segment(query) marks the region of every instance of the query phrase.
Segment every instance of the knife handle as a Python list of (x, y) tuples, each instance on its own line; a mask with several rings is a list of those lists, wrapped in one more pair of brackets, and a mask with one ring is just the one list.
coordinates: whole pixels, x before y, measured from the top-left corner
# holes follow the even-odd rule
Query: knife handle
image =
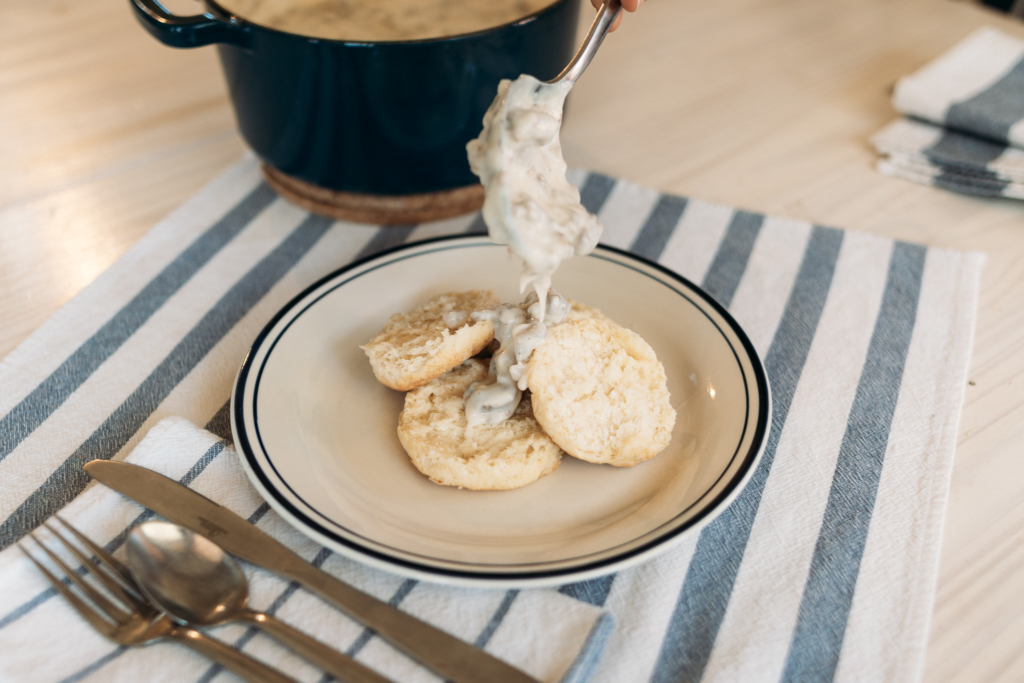
[(397, 648), (452, 683), (538, 683), (538, 681), (516, 668), (457, 638), (359, 590), (310, 565), (303, 563), (289, 572), (290, 577), (366, 626)]

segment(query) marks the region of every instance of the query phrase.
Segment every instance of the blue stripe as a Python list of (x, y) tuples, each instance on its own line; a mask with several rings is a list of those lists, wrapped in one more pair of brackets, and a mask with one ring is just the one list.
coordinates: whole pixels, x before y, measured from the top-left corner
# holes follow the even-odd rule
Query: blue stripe
[(991, 179), (970, 176), (947, 168), (938, 167), (939, 173), (932, 177), (931, 184), (937, 187), (964, 194), (983, 197), (1002, 197), (1011, 183), (1005, 180), (999, 179), (997, 175), (993, 173)]
[(174, 294), (198, 271), (253, 220), (276, 196), (268, 186), (262, 183), (199, 237), (156, 276), (117, 313), (85, 342), (25, 398), (0, 420), (0, 462), (13, 451), (84, 383), (100, 365), (112, 355)]
[(677, 225), (688, 203), (686, 198), (669, 195), (662, 195), (641, 228), (630, 249), (635, 254), (657, 262)]
[(565, 595), (598, 607), (604, 606), (615, 578), (615, 573), (584, 581), (563, 585), (558, 588), (558, 592)]
[(120, 656), (129, 649), (127, 646), (119, 646), (111, 652), (73, 674), (60, 680), (59, 683), (76, 683), (87, 678), (107, 664)]
[(517, 588), (507, 591), (499, 605), (484, 628), (474, 641), (474, 646), (481, 649), (484, 649), (500, 625), (510, 609), (512, 604), (520, 592)]
[(764, 216), (743, 211), (736, 211), (733, 215), (703, 282), (701, 286), (723, 306), (728, 308), (743, 275), (764, 220)]
[(1024, 60), (1020, 60), (1001, 78), (990, 87), (965, 101), (952, 104), (946, 113), (944, 125), (950, 128), (961, 130), (974, 135), (979, 135), (1002, 142), (1008, 142), (1010, 129), (1024, 117)]
[(264, 502), (246, 519), (251, 524), (255, 524), (266, 514), (270, 511), (270, 507), (268, 503)]
[(953, 131), (945, 130), (933, 144), (921, 152), (931, 163), (944, 168), (948, 167), (983, 179), (997, 179), (996, 174), (987, 169), (988, 164), (995, 160), (1006, 151), (1007, 146)]
[(750, 481), (734, 502), (714, 521), (701, 532), (664, 639), (652, 679), (656, 683), (674, 683), (680, 681), (698, 681), (702, 676), (723, 619), (785, 421), (827, 298), (843, 238), (842, 231), (814, 227), (780, 323), (764, 361), (771, 385), (773, 405), (772, 426), (762, 459)]
[[(360, 634), (346, 650), (345, 654), (351, 657), (355, 658), (371, 639), (376, 632), (368, 628), (364, 628)], [(417, 580), (406, 579), (387, 602), (391, 607), (398, 607), (405, 598), (418, 584)]]
[(211, 446), (204, 454), (189, 470), (179, 481), (182, 485), (190, 486), (194, 481), (217, 456), (226, 448), (226, 441), (220, 441)]
[(896, 407), (915, 323), (926, 254), (924, 247), (897, 242), (891, 257), (886, 288), (844, 434), (820, 532), (814, 552), (782, 681), (831, 681), (837, 666), (874, 507), (893, 418)]
[(108, 459), (114, 456), (132, 437), (166, 397), (179, 383), (234, 326), (312, 247), (331, 226), (332, 220), (310, 215), (277, 247), (235, 284), (177, 345), (167, 357), (73, 454), (67, 458), (27, 500), (0, 525), (0, 550), (14, 543), (79, 494), (90, 481), (82, 466), (93, 459)]
[(474, 235), (484, 235), (488, 233), (488, 230), (481, 213), (478, 213), (473, 219), (468, 227), (465, 231), (465, 234)]
[(996, 159), (1006, 150), (1006, 146), (998, 144), (969, 135), (946, 130), (934, 144), (921, 152), (938, 171), (932, 181), (935, 186), (960, 192), (985, 196), (1000, 196), (1010, 183), (1000, 178), (998, 174), (988, 169), (988, 164)]
[(360, 251), (353, 260), (357, 260), (398, 245), (404, 243), (409, 236), (415, 229), (417, 225), (392, 225), (378, 229), (374, 235)]
[(599, 173), (590, 173), (580, 190), (580, 201), (583, 207), (589, 212), (595, 215), (599, 213), (615, 185), (616, 181), (614, 179)]
[(586, 683), (591, 677), (600, 659), (608, 639), (614, 627), (614, 619), (610, 613), (605, 612), (601, 614), (588, 635), (583, 647), (575, 660), (559, 683)]
[(230, 399), (228, 399), (207, 423), (204, 428), (229, 443), (233, 441), (233, 436), (230, 421)]

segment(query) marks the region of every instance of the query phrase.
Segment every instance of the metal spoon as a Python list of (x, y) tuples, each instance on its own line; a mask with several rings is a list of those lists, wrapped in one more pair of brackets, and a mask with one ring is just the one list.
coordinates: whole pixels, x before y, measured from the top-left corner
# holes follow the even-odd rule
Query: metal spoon
[(592, 60), (596, 52), (622, 8), (620, 0), (605, 0), (602, 6), (598, 11), (597, 15), (580, 47), (565, 69), (552, 80), (546, 83), (552, 84), (563, 83), (574, 84)]
[(271, 616), (248, 608), (248, 582), (238, 563), (213, 542), (184, 528), (167, 522), (151, 521), (140, 525), (133, 530), (127, 541), (127, 564), (137, 584), (150, 600), (175, 621), (194, 626), (211, 626), (237, 620), (250, 622), (344, 683), (391, 683), (387, 679), (349, 657)]

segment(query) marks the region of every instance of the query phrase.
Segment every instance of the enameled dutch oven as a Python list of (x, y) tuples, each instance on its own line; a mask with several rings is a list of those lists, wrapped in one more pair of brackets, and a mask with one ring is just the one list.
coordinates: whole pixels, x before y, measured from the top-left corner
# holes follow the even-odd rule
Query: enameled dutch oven
[(131, 0), (137, 18), (154, 37), (171, 47), (190, 48), (216, 43), (242, 136), (263, 161), (284, 174), (327, 190), (390, 196), (438, 192), (478, 184), (467, 163), (465, 144), (480, 133), (483, 115), (494, 98), (499, 80), (529, 73), (544, 81), (554, 77), (573, 56), (580, 0), (559, 0), (541, 11), (517, 21), (480, 32), (444, 38), (414, 41), (362, 43), (313, 38), (270, 29), (237, 17), (210, 0), (205, 0), (206, 13), (194, 16), (174, 16), (154, 0)]

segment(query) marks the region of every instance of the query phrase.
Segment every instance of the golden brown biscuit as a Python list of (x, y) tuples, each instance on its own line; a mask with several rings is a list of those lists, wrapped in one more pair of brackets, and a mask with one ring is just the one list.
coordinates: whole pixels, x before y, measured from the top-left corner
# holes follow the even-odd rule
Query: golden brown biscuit
[[(362, 348), (369, 358), (374, 374), (380, 382), (396, 390), (407, 391), (423, 385), (478, 353), (488, 345), (494, 336), (493, 322), (485, 321), (473, 321), (469, 314), (473, 312), (497, 307), (500, 301), (493, 291), (474, 290), (467, 292), (455, 292), (443, 294), (408, 312), (393, 315), (381, 331)], [(458, 326), (450, 328), (444, 317), (446, 313), (457, 318)]]
[(481, 425), (468, 430), (463, 396), (470, 383), (486, 379), (488, 364), (476, 359), (470, 359), (442, 376), (407, 394), (404, 408), (399, 418), (398, 437), (415, 467), (436, 483), (478, 490), (504, 490), (524, 486), (555, 470), (560, 463), (561, 451), (543, 431), (532, 415), (530, 399), (525, 395), (511, 418), (497, 425)]
[(608, 321), (593, 318), (568, 322), (551, 328), (548, 339), (533, 355), (528, 377), (535, 417), (554, 442), (570, 455), (591, 462), (626, 467), (635, 465), (653, 457), (668, 445), (677, 414), (670, 404), (665, 372), (650, 346), (637, 334)]

